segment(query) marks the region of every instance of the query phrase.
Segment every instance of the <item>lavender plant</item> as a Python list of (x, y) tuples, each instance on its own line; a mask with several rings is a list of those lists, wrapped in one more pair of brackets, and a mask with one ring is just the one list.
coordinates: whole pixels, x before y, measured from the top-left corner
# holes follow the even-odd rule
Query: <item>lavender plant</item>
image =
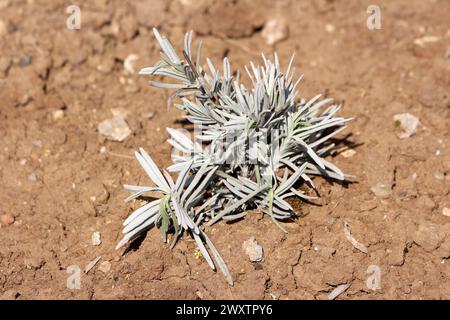
[[(323, 99), (318, 95), (308, 101), (296, 99), (298, 85), (302, 78), (294, 79), (293, 55), (286, 71), (282, 71), (276, 53), (273, 62), (262, 55), (263, 65), (259, 67), (252, 63), (244, 69), (251, 83), (250, 90), (241, 82), (240, 74), (233, 75), (228, 59), (224, 57), (222, 71), (218, 70), (210, 60), (206, 58), (206, 69), (201, 62), (201, 43), (198, 45), (195, 60), (191, 50), (192, 32), (186, 33), (182, 55), (178, 55), (171, 43), (154, 28), (155, 36), (161, 48), (161, 59), (152, 67), (141, 69), (140, 75), (164, 76), (175, 81), (168, 83), (150, 81), (150, 85), (158, 88), (175, 90), (169, 100), (169, 105), (175, 96), (181, 99), (175, 106), (184, 111), (188, 120), (196, 126), (193, 139), (175, 129), (167, 128), (170, 136), (169, 142), (178, 153), (173, 156), (174, 164), (161, 172), (149, 155), (142, 149), (135, 153), (136, 158), (154, 184), (154, 187), (126, 185), (124, 187), (134, 192), (127, 200), (137, 199), (148, 193), (158, 192), (162, 196), (154, 201), (148, 201), (132, 213), (124, 222), (123, 239), (117, 244), (118, 249), (153, 226), (159, 226), (165, 243), (171, 233), (171, 248), (185, 231), (191, 234), (204, 258), (212, 269), (219, 268), (231, 285), (233, 279), (224, 261), (204, 231), (204, 225), (211, 225), (221, 220), (230, 221), (244, 217), (251, 208), (259, 208), (286, 232), (280, 222), (296, 217), (296, 213), (286, 199), (290, 197), (297, 197), (307, 201), (315, 198), (297, 188), (301, 183), (316, 188), (310, 176), (323, 176), (330, 179), (343, 180), (349, 178), (341, 170), (324, 158), (334, 146), (329, 139), (345, 128), (350, 119), (335, 116), (341, 106), (330, 104), (333, 99)], [(175, 182), (167, 171), (179, 173)]]

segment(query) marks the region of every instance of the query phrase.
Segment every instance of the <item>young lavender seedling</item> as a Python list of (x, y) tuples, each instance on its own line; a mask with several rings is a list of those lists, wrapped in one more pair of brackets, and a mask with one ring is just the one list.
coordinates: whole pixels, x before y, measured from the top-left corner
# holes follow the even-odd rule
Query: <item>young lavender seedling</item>
[(277, 55), (273, 62), (262, 55), (263, 65), (257, 66), (251, 62), (250, 68), (244, 67), (251, 84), (250, 89), (243, 85), (239, 75), (233, 76), (228, 58), (224, 59), (221, 73), (210, 60), (206, 60), (207, 70), (201, 63), (201, 42), (194, 59), (191, 50), (192, 32), (186, 33), (182, 55), (178, 55), (169, 40), (154, 29), (155, 36), (161, 48), (161, 59), (152, 67), (141, 69), (140, 75), (163, 76), (173, 79), (174, 83), (149, 82), (156, 88), (175, 90), (169, 100), (169, 105), (174, 97), (180, 98), (180, 103), (175, 106), (184, 111), (188, 120), (196, 126), (193, 140), (176, 130), (168, 128), (170, 136), (169, 142), (179, 154), (172, 157), (175, 163), (166, 169), (171, 172), (179, 172), (175, 182), (166, 170), (160, 171), (149, 155), (142, 149), (135, 153), (137, 159), (155, 186), (149, 187), (126, 185), (124, 187), (135, 192), (126, 200), (141, 198), (144, 194), (157, 192), (162, 195), (159, 199), (146, 203), (131, 214), (124, 222), (123, 239), (117, 244), (117, 250), (153, 226), (160, 226), (164, 242), (169, 240), (167, 235), (171, 233), (171, 248), (185, 231), (192, 235), (202, 255), (213, 270), (218, 267), (231, 285), (233, 279), (223, 259), (204, 231), (204, 224), (209, 226), (221, 220), (231, 221), (243, 218), (249, 209), (258, 208), (286, 232), (280, 222), (295, 218), (297, 213), (285, 199), (295, 196), (307, 201), (315, 198), (296, 188), (299, 184), (304, 183), (315, 189), (311, 176), (323, 176), (330, 179), (343, 180), (349, 178), (341, 170), (324, 158), (334, 146), (329, 139), (345, 128), (350, 119), (335, 116), (341, 106), (331, 105), (321, 112), (322, 108), (330, 104), (333, 99), (323, 99), (318, 95), (308, 101), (296, 99), (298, 85), (302, 78), (294, 79), (293, 56), (286, 71), (281, 70)]

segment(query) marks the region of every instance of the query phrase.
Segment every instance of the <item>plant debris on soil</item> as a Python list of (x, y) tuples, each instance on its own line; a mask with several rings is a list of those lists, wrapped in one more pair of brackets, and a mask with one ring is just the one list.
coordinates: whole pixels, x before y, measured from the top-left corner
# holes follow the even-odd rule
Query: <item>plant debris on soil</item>
[[(82, 20), (81, 30), (68, 30), (65, 25), (67, 1), (54, 0), (43, 3), (38, 1), (2, 1), (0, 8), (0, 43), (0, 68), (0, 125), (2, 136), (0, 159), (0, 214), (13, 215), (14, 223), (0, 227), (0, 299), (295, 299), (325, 299), (337, 287), (350, 284), (336, 299), (450, 299), (450, 218), (446, 214), (450, 205), (450, 87), (448, 1), (438, 1), (435, 6), (420, 0), (379, 1), (382, 17), (382, 30), (368, 30), (366, 26), (367, 3), (339, 1), (218, 1), (142, 0), (126, 4), (109, 1), (93, 1), (81, 4)], [(131, 181), (144, 182), (147, 177), (133, 158), (133, 151), (143, 146), (161, 168), (171, 165), (171, 148), (166, 142), (169, 136), (165, 128), (184, 128), (183, 113), (175, 108), (167, 109), (168, 92), (149, 89), (146, 79), (131, 73), (125, 68), (138, 70), (159, 57), (159, 49), (153, 40), (152, 27), (156, 27), (178, 45), (182, 46), (185, 30), (194, 30), (197, 39), (205, 43), (203, 55), (218, 63), (226, 56), (238, 67), (264, 54), (271, 56), (276, 50), (281, 61), (287, 61), (295, 51), (297, 71), (305, 75), (301, 96), (310, 98), (322, 91), (343, 104), (342, 117), (354, 117), (351, 127), (336, 136), (337, 150), (328, 158), (341, 169), (357, 177), (357, 183), (338, 184), (319, 178), (312, 180), (320, 192), (321, 206), (294, 200), (291, 205), (302, 217), (283, 225), (290, 234), (286, 236), (273, 222), (256, 214), (247, 215), (237, 224), (221, 222), (208, 228), (209, 236), (232, 272), (235, 281), (232, 287), (195, 255), (196, 243), (186, 238), (171, 250), (161, 244), (161, 234), (154, 229), (138, 240), (123, 254), (113, 249), (121, 237), (121, 223), (138, 205), (132, 208), (122, 200), (129, 194), (121, 185)], [(112, 109), (127, 109), (126, 123), (131, 133), (121, 142), (111, 140), (98, 132), (98, 124), (112, 116)], [(270, 47), (261, 33), (268, 21), (283, 16), (289, 33)], [(83, 270), (86, 264), (99, 256), (110, 263), (81, 274), (80, 289), (67, 288), (68, 270), (74, 265)], [(394, 114), (412, 114), (421, 122), (415, 133), (406, 139), (399, 139)], [(242, 243), (255, 236), (265, 253), (262, 262), (252, 263), (242, 248)], [(379, 266), (381, 289), (367, 289), (368, 267)], [(353, 237), (366, 246), (368, 254), (355, 249), (346, 238), (341, 225), (347, 221)], [(381, 182), (389, 191), (390, 195), (377, 197), (370, 189)], [(101, 233), (101, 244), (93, 247), (91, 236), (96, 231)], [(356, 152), (351, 158), (339, 152), (350, 148)]]

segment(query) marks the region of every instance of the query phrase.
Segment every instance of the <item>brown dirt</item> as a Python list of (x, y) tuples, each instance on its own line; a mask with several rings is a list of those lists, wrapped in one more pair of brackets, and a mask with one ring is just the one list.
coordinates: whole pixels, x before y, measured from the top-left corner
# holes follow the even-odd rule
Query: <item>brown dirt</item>
[[(0, 228), (0, 298), (36, 299), (101, 299), (182, 298), (323, 299), (338, 284), (352, 283), (340, 299), (377, 299), (450, 298), (450, 218), (442, 214), (443, 207), (450, 207), (450, 60), (445, 57), (450, 43), (449, 0), (378, 1), (382, 11), (382, 31), (366, 29), (367, 7), (372, 1), (214, 1), (142, 0), (125, 5), (122, 1), (81, 1), (82, 30), (65, 29), (67, 1), (20, 1), (0, 0), (0, 128), (1, 132), (0, 177), (0, 214), (13, 214), (15, 223)], [(286, 64), (292, 51), (297, 53), (297, 67), (305, 76), (300, 95), (307, 98), (322, 92), (344, 103), (342, 115), (356, 118), (341, 136), (354, 145), (355, 155), (347, 159), (337, 152), (332, 161), (359, 181), (344, 186), (317, 179), (323, 206), (295, 203), (302, 217), (286, 226), (290, 233), (286, 236), (268, 219), (259, 220), (256, 214), (234, 224), (221, 223), (207, 230), (236, 278), (235, 286), (229, 286), (221, 274), (211, 271), (205, 262), (194, 257), (195, 243), (185, 236), (172, 252), (163, 244), (158, 230), (150, 231), (137, 249), (124, 254), (113, 250), (120, 237), (121, 223), (133, 208), (122, 201), (128, 194), (120, 184), (147, 181), (144, 173), (131, 156), (136, 148), (143, 146), (161, 167), (171, 163), (165, 127), (179, 127), (182, 114), (173, 108), (166, 112), (165, 105), (168, 94), (148, 87), (146, 79), (124, 73), (123, 60), (131, 53), (138, 54), (137, 68), (151, 65), (159, 54), (150, 30), (154, 25), (180, 45), (185, 31), (193, 29), (204, 44), (205, 54), (217, 63), (228, 54), (235, 68), (257, 59), (260, 52), (271, 54), (275, 49)], [(122, 108), (130, 111), (126, 120), (134, 133), (123, 143), (107, 141), (97, 133), (98, 122), (111, 117), (111, 108)], [(289, 37), (274, 47), (266, 45), (260, 32), (264, 24), (271, 17), (283, 17), (289, 25)], [(392, 115), (409, 111), (422, 122), (416, 135), (406, 140), (397, 139)], [(84, 266), (100, 254), (103, 259), (87, 274), (82, 274), (80, 291), (66, 288), (67, 267), (74, 265)], [(264, 249), (265, 261), (256, 265), (250, 263), (241, 248), (242, 242), (254, 235)], [(367, 269), (371, 264), (381, 267), (381, 290), (372, 291), (366, 287)], [(368, 247), (368, 255), (357, 250), (345, 239), (342, 224), (346, 220), (353, 236)], [(382, 199), (375, 197), (369, 189), (379, 181), (392, 185), (392, 195)], [(438, 41), (419, 47), (413, 41), (424, 36), (438, 36)], [(102, 232), (101, 246), (91, 246), (91, 236), (94, 231)], [(98, 268), (103, 260), (111, 263), (111, 270), (105, 273)], [(65, 117), (54, 120), (51, 113), (63, 109)], [(143, 113), (155, 111), (153, 120), (146, 120)], [(326, 31), (327, 23), (335, 26), (334, 34)], [(27, 65), (25, 56), (31, 57), (31, 64)]]

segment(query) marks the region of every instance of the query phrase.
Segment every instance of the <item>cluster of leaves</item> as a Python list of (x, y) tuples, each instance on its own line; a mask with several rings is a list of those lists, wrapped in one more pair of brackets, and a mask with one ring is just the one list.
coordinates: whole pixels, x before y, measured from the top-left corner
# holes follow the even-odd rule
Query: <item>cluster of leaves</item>
[[(350, 119), (335, 116), (341, 106), (331, 105), (321, 112), (322, 108), (330, 104), (331, 99), (321, 99), (321, 94), (308, 101), (296, 101), (297, 87), (302, 77), (294, 81), (293, 56), (286, 71), (283, 74), (276, 54), (273, 62), (263, 56), (263, 66), (256, 66), (252, 63), (245, 70), (251, 82), (251, 90), (247, 89), (240, 80), (240, 74), (233, 75), (228, 59), (224, 58), (222, 73), (207, 59), (205, 69), (200, 60), (202, 47), (200, 43), (194, 60), (191, 50), (192, 32), (185, 34), (183, 56), (178, 55), (169, 40), (162, 36), (154, 28), (154, 33), (162, 51), (160, 60), (155, 66), (142, 69), (139, 74), (173, 78), (174, 83), (149, 82), (154, 87), (175, 90), (168, 102), (174, 97), (180, 98), (181, 103), (175, 105), (186, 113), (186, 118), (198, 128), (192, 139), (175, 129), (168, 129), (170, 136), (169, 142), (179, 153), (173, 157), (174, 164), (161, 172), (151, 158), (142, 148), (136, 154), (137, 159), (155, 185), (151, 187), (125, 185), (126, 188), (135, 192), (127, 200), (141, 198), (144, 194), (157, 192), (163, 195), (159, 199), (146, 203), (131, 214), (124, 222), (124, 238), (118, 243), (118, 249), (152, 226), (160, 226), (165, 242), (171, 233), (171, 247), (185, 231), (192, 234), (201, 253), (212, 269), (217, 265), (229, 282), (233, 280), (225, 263), (203, 229), (202, 224), (212, 225), (220, 220), (232, 221), (244, 217), (250, 208), (258, 208), (284, 230), (279, 221), (293, 218), (297, 215), (285, 198), (295, 196), (307, 201), (314, 198), (296, 188), (303, 183), (316, 189), (310, 175), (319, 175), (343, 181), (348, 177), (334, 165), (323, 158), (334, 146), (329, 139), (343, 129)], [(179, 173), (175, 182), (167, 171)]]

